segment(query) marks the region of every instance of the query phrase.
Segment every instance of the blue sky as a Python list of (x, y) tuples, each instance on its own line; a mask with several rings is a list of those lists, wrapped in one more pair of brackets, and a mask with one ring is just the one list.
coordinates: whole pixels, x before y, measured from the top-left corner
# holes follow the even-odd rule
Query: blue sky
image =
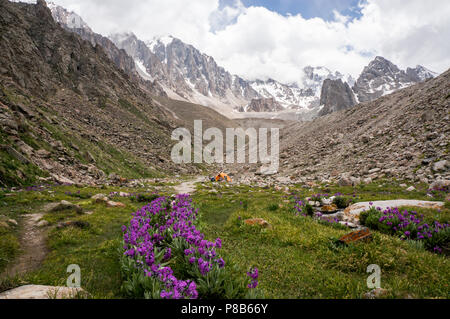
[[(307, 19), (317, 17), (319, 17), (325, 20), (333, 20), (333, 10), (336, 10), (342, 14), (356, 18), (360, 17), (360, 12), (358, 6), (358, 2), (361, 0), (240, 0), (246, 7), (253, 6), (261, 6), (283, 15), (289, 15), (287, 14), (295, 15), (300, 14)], [(220, 0), (221, 4), (232, 4), (235, 0)]]

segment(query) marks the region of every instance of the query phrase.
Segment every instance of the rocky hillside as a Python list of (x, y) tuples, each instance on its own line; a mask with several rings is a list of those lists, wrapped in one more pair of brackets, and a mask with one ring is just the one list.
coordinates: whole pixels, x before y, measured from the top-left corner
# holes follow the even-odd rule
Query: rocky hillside
[(273, 98), (261, 98), (259, 99), (253, 99), (245, 108), (241, 108), (240, 111), (243, 112), (277, 112), (283, 110), (283, 108), (279, 102)]
[[(352, 108), (320, 117), (310, 122), (292, 124), (281, 131), (280, 160), (280, 171), (274, 178), (281, 180), (286, 177), (293, 182), (304, 182), (309, 180), (328, 181), (338, 181), (344, 186), (385, 177), (404, 179), (431, 183), (437, 180), (450, 178), (450, 145), (448, 137), (450, 133), (450, 91), (450, 70), (440, 76), (380, 98), (371, 102), (358, 104)], [(230, 167), (231, 170), (246, 178), (257, 172), (258, 167)]]
[(338, 179), (346, 175), (358, 178), (378, 178), (386, 176), (429, 182), (441, 177), (450, 177), (450, 156), (449, 151), (450, 117), (449, 113), (450, 103), (450, 70), (441, 76), (399, 91), (371, 102), (359, 104), (353, 108), (319, 118), (309, 123), (293, 125), (285, 130), (281, 142), (282, 172), (299, 177), (314, 176), (319, 179), (327, 180), (331, 178)]
[(358, 102), (369, 102), (399, 90), (435, 77), (437, 74), (419, 65), (414, 68), (409, 68), (405, 71), (400, 69), (393, 63), (382, 57), (376, 57), (363, 71), (351, 89), (352, 84), (352, 80), (343, 83), (340, 79), (333, 79), (329, 77), (323, 81), (321, 93), (320, 104), (322, 108), (318, 115), (321, 116), (337, 111), (352, 107)]
[[(196, 172), (198, 168), (173, 164), (170, 158), (171, 142), (170, 135), (172, 130), (186, 124), (183, 118), (177, 115), (167, 106), (172, 100), (167, 100), (163, 103), (156, 101), (140, 83), (134, 80), (114, 63), (101, 46), (94, 46), (73, 32), (69, 32), (56, 23), (43, 0), (35, 4), (13, 3), (6, 0), (0, 0), (0, 7), (0, 165), (1, 186), (33, 183), (36, 179), (73, 183), (91, 183), (111, 177), (120, 176), (131, 178), (164, 174)], [(223, 119), (216, 113), (213, 117), (219, 123)]]

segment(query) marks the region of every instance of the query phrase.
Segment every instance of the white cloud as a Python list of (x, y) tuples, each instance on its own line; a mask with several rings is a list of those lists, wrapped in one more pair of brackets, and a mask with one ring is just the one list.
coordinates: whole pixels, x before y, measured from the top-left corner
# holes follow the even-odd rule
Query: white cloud
[(404, 68), (421, 64), (437, 72), (442, 72), (450, 68), (450, 2), (446, 0), (433, 0), (432, 4), (424, 0), (369, 0), (361, 4), (361, 18), (352, 20), (336, 12), (334, 21), (325, 21), (319, 18), (306, 19), (299, 15), (283, 16), (262, 7), (244, 7), (239, 0), (235, 0), (234, 4), (219, 9), (219, 0), (128, 0), (53, 0), (58, 4), (79, 13), (94, 31), (104, 34), (121, 31), (132, 31), (143, 40), (162, 35), (173, 35), (214, 57), (218, 63), (233, 73), (249, 79), (270, 77), (285, 82), (297, 81), (301, 79), (301, 69), (307, 65), (322, 65), (331, 69), (351, 74), (356, 77), (375, 55), (381, 55)]

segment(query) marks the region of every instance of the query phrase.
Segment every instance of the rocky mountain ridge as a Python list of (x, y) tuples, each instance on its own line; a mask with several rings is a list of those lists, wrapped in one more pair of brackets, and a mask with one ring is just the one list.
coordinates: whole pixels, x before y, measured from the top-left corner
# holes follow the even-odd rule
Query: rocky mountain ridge
[(372, 101), (380, 97), (412, 85), (426, 80), (435, 77), (437, 74), (428, 70), (422, 66), (418, 66), (415, 68), (408, 68), (407, 71), (401, 70), (394, 64), (383, 57), (378, 56), (366, 66), (353, 87), (355, 93), (359, 102), (365, 102)]
[[(409, 68), (405, 71), (401, 70), (391, 62), (381, 57), (376, 57), (363, 71), (357, 80), (348, 75), (344, 75), (339, 72), (333, 72), (324, 67), (306, 67), (300, 71), (303, 75), (302, 83), (284, 84), (272, 79), (248, 81), (231, 74), (217, 64), (213, 58), (202, 53), (194, 47), (170, 36), (161, 37), (145, 42), (137, 38), (133, 33), (113, 34), (108, 39), (92, 32), (88, 25), (76, 14), (53, 4), (49, 6), (56, 21), (60, 22), (66, 29), (74, 31), (93, 43), (104, 46), (111, 59), (129, 74), (139, 74), (143, 79), (152, 82), (152, 90), (157, 94), (162, 95), (166, 94), (172, 98), (197, 103), (215, 108), (229, 117), (235, 117), (234, 111), (242, 111), (247, 114), (246, 109), (253, 113), (257, 109), (261, 109), (268, 113), (277, 113), (290, 110), (299, 111), (296, 117), (303, 120), (326, 114), (337, 108), (333, 105), (320, 103), (323, 84), (325, 80), (340, 80), (351, 87), (358, 102), (367, 102), (438, 75), (423, 67)], [(282, 108), (263, 108), (253, 107), (265, 99), (274, 99)], [(349, 100), (347, 91), (343, 90), (340, 100)], [(121, 52), (116, 52), (109, 39), (119, 48)], [(354, 104), (346, 102), (348, 108)], [(123, 51), (127, 53), (128, 57), (124, 56)]]
[(309, 122), (293, 123), (282, 128), (280, 136), (280, 169), (276, 172), (267, 172), (259, 165), (230, 165), (226, 168), (238, 178), (241, 183), (262, 185), (303, 184), (312, 185), (317, 182), (327, 184), (337, 183), (342, 186), (352, 186), (382, 179), (393, 179), (428, 184), (430, 188), (442, 189), (448, 187), (450, 178), (450, 155), (449, 151), (450, 117), (448, 111), (450, 107), (450, 69), (438, 77), (425, 81), (370, 102), (359, 104), (352, 108), (319, 117)]
[(147, 88), (151, 92), (156, 95), (165, 95), (165, 93), (161, 86), (151, 78), (147, 78), (140, 73), (133, 59), (129, 56), (125, 50), (120, 49), (108, 38), (94, 32), (84, 20), (80, 16), (73, 12), (70, 12), (62, 7), (57, 5), (52, 2), (48, 2), (48, 7), (51, 11), (53, 19), (67, 30), (75, 33), (85, 40), (90, 42), (94, 46), (101, 46), (111, 60), (121, 69), (135, 81), (140, 82), (142, 86)]
[[(280, 170), (272, 179), (281, 179), (286, 178), (291, 181), (301, 183), (309, 181), (330, 182), (338, 182), (343, 185), (353, 185), (367, 181), (384, 178), (393, 178), (431, 184), (437, 181), (450, 179), (450, 155), (449, 151), (450, 117), (448, 112), (450, 108), (450, 70), (439, 76), (369, 102), (359, 104), (352, 108), (320, 117), (310, 122), (296, 123), (284, 128), (280, 138)], [(245, 167), (238, 171), (237, 175), (242, 174), (248, 176), (248, 172), (257, 172), (257, 167)]]
[(320, 103), (323, 107), (320, 111), (319, 116), (323, 116), (334, 112), (343, 110), (351, 107), (357, 104), (354, 93), (346, 81), (344, 84), (341, 79), (335, 80), (326, 79), (323, 83), (321, 94)]

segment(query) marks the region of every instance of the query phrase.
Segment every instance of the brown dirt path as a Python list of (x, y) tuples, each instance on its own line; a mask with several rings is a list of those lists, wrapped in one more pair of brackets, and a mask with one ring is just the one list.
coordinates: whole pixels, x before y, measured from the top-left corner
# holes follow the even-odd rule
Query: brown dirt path
[(184, 182), (178, 185), (174, 186), (174, 188), (177, 194), (191, 194), (195, 192), (196, 190), (196, 183), (203, 181), (207, 178), (203, 177), (198, 177), (193, 180)]
[(46, 240), (45, 231), (37, 225), (39, 221), (43, 216), (43, 214), (29, 214), (24, 216), (23, 223), (23, 228), (20, 234), (20, 247), (22, 252), (6, 269), (0, 276), (0, 278), (13, 277), (29, 272), (36, 269), (40, 266), (48, 252), (46, 245)]

